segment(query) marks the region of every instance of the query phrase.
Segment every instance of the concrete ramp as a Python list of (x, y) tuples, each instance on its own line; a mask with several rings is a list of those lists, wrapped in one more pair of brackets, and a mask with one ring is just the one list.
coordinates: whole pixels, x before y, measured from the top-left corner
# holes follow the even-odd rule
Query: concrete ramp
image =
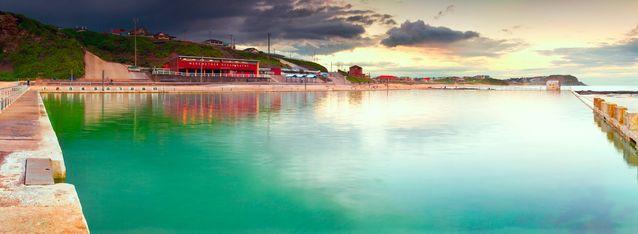
[(339, 85), (343, 85), (350, 84), (351, 82), (347, 80), (345, 76), (338, 72), (331, 72), (329, 73), (329, 77), (333, 82), (334, 84)]
[[(102, 80), (102, 71), (106, 72), (105, 73), (105, 80), (123, 81), (122, 80), (128, 81), (132, 79), (145, 78), (142, 76), (132, 75), (128, 70), (127, 66), (123, 64), (105, 61), (97, 56), (86, 50), (84, 58), (85, 64), (85, 74), (84, 79), (91, 80)], [(149, 77), (145, 77), (147, 79)]]
[(130, 80), (135, 81), (146, 81), (150, 80), (150, 78), (147, 73), (143, 72), (129, 72)]

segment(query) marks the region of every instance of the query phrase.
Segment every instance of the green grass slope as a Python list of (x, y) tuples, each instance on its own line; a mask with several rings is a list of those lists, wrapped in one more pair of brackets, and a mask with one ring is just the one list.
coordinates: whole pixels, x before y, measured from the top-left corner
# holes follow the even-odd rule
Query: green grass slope
[(62, 34), (53, 26), (43, 24), (21, 15), (0, 12), (0, 28), (4, 35), (0, 35), (0, 65), (0, 80), (34, 79), (39, 77), (58, 78), (68, 78), (73, 74), (76, 76), (82, 76), (84, 72), (83, 51), (80, 44), (77, 41)]
[(322, 72), (326, 72), (329, 70), (323, 66), (317, 63), (308, 61), (295, 59), (289, 58), (281, 58), (287, 61), (310, 70), (317, 70)]

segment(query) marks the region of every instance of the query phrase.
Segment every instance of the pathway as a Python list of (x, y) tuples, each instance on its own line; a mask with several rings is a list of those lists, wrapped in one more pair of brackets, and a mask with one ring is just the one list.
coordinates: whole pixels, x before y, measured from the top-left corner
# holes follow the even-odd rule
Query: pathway
[(60, 148), (37, 90), (31, 90), (26, 92), (10, 106), (0, 114), (0, 233), (85, 233), (89, 231), (82, 212), (81, 206), (74, 186), (66, 183), (57, 183), (52, 185), (30, 186), (24, 186), (24, 178), (25, 162), (27, 158), (43, 158), (52, 161), (53, 171), (58, 178), (63, 178), (66, 174)]

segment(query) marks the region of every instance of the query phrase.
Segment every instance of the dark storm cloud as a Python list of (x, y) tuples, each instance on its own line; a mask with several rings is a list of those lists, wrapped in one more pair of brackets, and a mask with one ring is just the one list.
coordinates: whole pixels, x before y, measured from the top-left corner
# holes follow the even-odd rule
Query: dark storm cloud
[(137, 16), (145, 26), (153, 29), (178, 33), (189, 27), (190, 23), (204, 18), (217, 19), (240, 16), (248, 14), (253, 10), (248, 6), (256, 1), (208, 1), (186, 0), (179, 1), (159, 0), (139, 0), (135, 1), (123, 0), (113, 0), (109, 1), (97, 0), (58, 0), (54, 1), (46, 0), (2, 0), (0, 4), (0, 9), (24, 14), (54, 25), (65, 27), (71, 27), (79, 25), (86, 25), (94, 30), (103, 31), (111, 28), (126, 27), (131, 27), (133, 18)]
[(277, 4), (270, 4), (268, 8), (256, 11), (249, 15), (245, 16), (245, 19), (241, 26), (240, 31), (249, 41), (253, 36), (255, 40), (264, 37), (262, 36), (270, 32), (275, 39), (290, 39), (295, 40), (299, 39), (322, 40), (326, 40), (332, 38), (337, 38), (356, 39), (365, 32), (365, 28), (360, 24), (355, 23), (344, 20), (340, 16), (346, 15), (351, 6), (338, 6), (324, 5), (320, 3), (316, 4), (311, 2), (306, 2), (301, 9), (299, 5), (284, 1), (283, 3)]
[(368, 10), (353, 9), (352, 5), (313, 0), (236, 0), (232, 1), (218, 0), (207, 1), (197, 0), (184, 0), (180, 1), (166, 0), (106, 0), (1, 0), (0, 10), (16, 12), (62, 27), (87, 26), (94, 31), (106, 31), (113, 28), (132, 28), (132, 18), (139, 18), (142, 25), (153, 31), (164, 31), (189, 40), (203, 40), (210, 36), (225, 39), (232, 33), (239, 43), (263, 42), (266, 34), (271, 33), (274, 40), (328, 40), (339, 39), (358, 40), (365, 31), (364, 26), (374, 24), (390, 24), (394, 22), (391, 16)]
[(516, 40), (497, 40), (484, 37), (481, 37), (479, 33), (472, 31), (459, 31), (444, 27), (434, 27), (420, 20), (414, 22), (406, 21), (399, 27), (395, 27), (387, 31), (385, 39), (381, 40), (381, 44), (390, 47), (404, 46), (428, 49), (435, 49), (442, 53), (458, 56), (475, 57), (493, 57), (518, 50), (527, 45), (525, 42)]
[(469, 31), (458, 31), (445, 27), (434, 27), (419, 20), (414, 22), (407, 21), (400, 25), (402, 26), (390, 29), (387, 33), (387, 38), (382, 40), (382, 44), (389, 47), (395, 47), (401, 45), (410, 46), (410, 45), (433, 44), (446, 44), (478, 37), (480, 36), (477, 32)]

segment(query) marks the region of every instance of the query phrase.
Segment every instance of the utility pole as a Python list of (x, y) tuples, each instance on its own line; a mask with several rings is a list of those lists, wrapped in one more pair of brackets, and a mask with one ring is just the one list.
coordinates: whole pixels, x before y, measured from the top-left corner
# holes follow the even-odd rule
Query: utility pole
[(106, 71), (102, 70), (102, 80), (101, 84), (102, 88), (102, 91), (104, 91), (104, 86), (105, 76), (105, 72)]
[(202, 61), (201, 59), (200, 75), (200, 83), (204, 82), (203, 81), (203, 76), (204, 70), (203, 72), (204, 62), (204, 56), (201, 57)]
[(271, 33), (268, 33), (267, 37), (268, 39), (267, 38), (268, 48), (268, 56), (270, 60), (271, 53), (270, 49), (271, 45)]
[(137, 25), (139, 21), (138, 17), (133, 19), (134, 25), (134, 31), (133, 29), (134, 37), (134, 66), (137, 67), (137, 33)]
[(313, 54), (313, 62), (316, 62), (316, 49), (315, 47)]

